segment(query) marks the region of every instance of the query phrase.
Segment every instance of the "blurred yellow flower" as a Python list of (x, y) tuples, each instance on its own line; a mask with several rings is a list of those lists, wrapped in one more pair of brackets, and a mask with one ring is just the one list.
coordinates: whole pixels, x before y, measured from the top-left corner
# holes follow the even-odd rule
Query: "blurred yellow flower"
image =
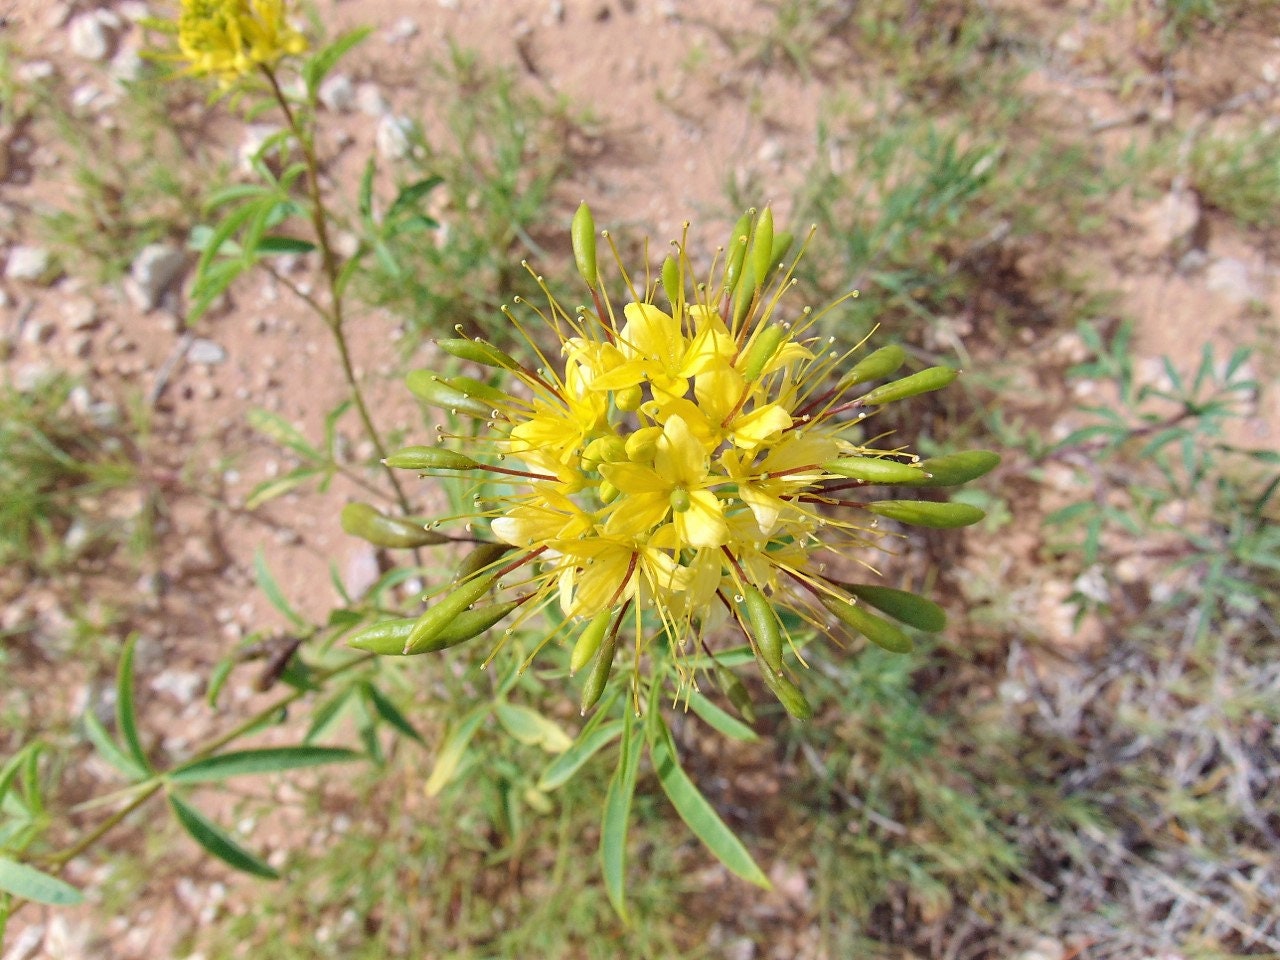
[(190, 74), (214, 76), (225, 86), (261, 67), (273, 67), (283, 56), (301, 54), (308, 48), (305, 37), (290, 26), (286, 16), (285, 0), (183, 0), (177, 31), (179, 50)]

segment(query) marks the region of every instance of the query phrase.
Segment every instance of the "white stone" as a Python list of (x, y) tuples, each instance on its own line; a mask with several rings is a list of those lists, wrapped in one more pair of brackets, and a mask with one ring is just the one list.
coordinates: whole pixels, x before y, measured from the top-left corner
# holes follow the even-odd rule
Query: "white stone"
[(386, 32), (386, 39), (388, 43), (396, 43), (405, 42), (413, 38), (419, 33), (420, 27), (412, 18), (406, 16), (401, 18)]
[(68, 40), (71, 51), (81, 58), (92, 61), (101, 61), (106, 59), (111, 52), (112, 38), (105, 19), (95, 11), (79, 15), (72, 19), (68, 28)]
[(181, 250), (168, 244), (159, 243), (145, 246), (131, 265), (130, 277), (132, 281), (129, 291), (132, 300), (140, 309), (151, 310), (158, 306), (164, 294), (179, 276), (185, 263), (185, 257)]
[(130, 46), (118, 52), (112, 60), (110, 66), (110, 72), (113, 79), (118, 83), (127, 83), (136, 82), (141, 75), (144, 62), (138, 51)]
[(354, 598), (361, 598), (382, 575), (376, 549), (370, 544), (357, 544), (347, 556), (343, 579), (349, 593)]
[(317, 93), (319, 100), (326, 108), (335, 112), (344, 113), (350, 112), (356, 106), (356, 92), (355, 87), (349, 77), (343, 74), (332, 74), (323, 81)]
[(187, 352), (187, 361), (193, 364), (205, 366), (211, 366), (223, 363), (227, 358), (226, 350), (219, 344), (211, 340), (203, 338), (197, 338), (192, 341)]
[(80, 297), (64, 302), (60, 307), (60, 312), (70, 331), (77, 332), (91, 329), (97, 325), (98, 320), (95, 305), (92, 300), (86, 297)]
[(23, 64), (17, 69), (17, 79), (24, 84), (31, 84), (52, 78), (56, 71), (54, 64), (46, 60), (34, 60)]
[(1248, 265), (1239, 259), (1223, 257), (1215, 260), (1207, 267), (1205, 281), (1208, 289), (1220, 293), (1232, 303), (1244, 304), (1262, 299), (1263, 294), (1254, 280)]
[(382, 159), (390, 161), (401, 160), (408, 156), (411, 150), (410, 136), (414, 126), (412, 121), (407, 118), (388, 114), (380, 119), (375, 135), (375, 144), (378, 154)]
[(1141, 213), (1140, 219), (1146, 233), (1140, 244), (1142, 252), (1148, 256), (1158, 256), (1173, 248), (1185, 246), (1191, 242), (1201, 218), (1201, 212), (1197, 196), (1190, 191), (1172, 191)]
[(50, 252), (44, 248), (31, 246), (20, 245), (12, 248), (9, 252), (4, 276), (10, 280), (42, 283), (51, 279), (55, 269)]
[(360, 83), (356, 88), (355, 97), (356, 106), (361, 112), (372, 117), (382, 117), (390, 112), (391, 106), (376, 83), (370, 82)]
[(245, 137), (237, 151), (237, 159), (240, 170), (245, 173), (251, 173), (253, 169), (253, 162), (262, 151), (264, 144), (271, 138), (280, 132), (281, 128), (273, 124), (249, 124), (246, 130)]
[(8, 950), (4, 955), (3, 960), (30, 960), (37, 955), (46, 934), (46, 927), (42, 924), (33, 924), (14, 937)]

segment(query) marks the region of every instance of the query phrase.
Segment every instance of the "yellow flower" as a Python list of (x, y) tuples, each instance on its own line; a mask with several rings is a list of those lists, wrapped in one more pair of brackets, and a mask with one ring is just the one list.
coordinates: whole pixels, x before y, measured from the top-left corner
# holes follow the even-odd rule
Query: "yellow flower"
[[(771, 609), (783, 606), (825, 631), (832, 611), (846, 623), (879, 624), (849, 614), (852, 587), (827, 574), (827, 562), (838, 557), (845, 569), (882, 538), (873, 504), (857, 496), (871, 482), (927, 483), (914, 455), (866, 446), (861, 421), (882, 402), (945, 385), (955, 372), (936, 368), (868, 393), (862, 383), (891, 375), (906, 354), (887, 347), (848, 371), (849, 356), (815, 334), (812, 311), (786, 309), (783, 295), (793, 282), (774, 240), (770, 228), (751, 233), (751, 261), (761, 282), (743, 279), (744, 252), (706, 282), (695, 279), (683, 240), (663, 265), (660, 281), (638, 290), (622, 270), (630, 301), (615, 311), (594, 264), (594, 246), (574, 249), (594, 306), (569, 313), (548, 291), (548, 309), (536, 313), (558, 340), (563, 363), (557, 372), (514, 313), (505, 311), (542, 362), (532, 370), (483, 341), (440, 341), (453, 355), (509, 371), (518, 383), (509, 398), (486, 388), (485, 401), (462, 406), (485, 420), (493, 457), (483, 463), (470, 436), (461, 462), (454, 455), (406, 460), (452, 470), (471, 464), (484, 476), (484, 508), (476, 515), (498, 542), (515, 549), (504, 557), (499, 586), (516, 592), (529, 612), (556, 602), (572, 624), (591, 624), (582, 634), (597, 645), (607, 616), (608, 657), (625, 622), (634, 624), (637, 659), (664, 633), (678, 664), (683, 652), (708, 651), (713, 632), (728, 617), (747, 635), (770, 687), (793, 713), (803, 700), (781, 673), (783, 628)], [(904, 506), (899, 501), (887, 514), (954, 526), (944, 504)], [(423, 397), (455, 410), (464, 383), (443, 381)], [(493, 482), (512, 484), (506, 494), (492, 495)]]
[(177, 30), (179, 51), (188, 64), (187, 73), (215, 76), (224, 87), (262, 67), (273, 67), (283, 56), (302, 54), (307, 48), (306, 38), (288, 24), (284, 0), (183, 0)]

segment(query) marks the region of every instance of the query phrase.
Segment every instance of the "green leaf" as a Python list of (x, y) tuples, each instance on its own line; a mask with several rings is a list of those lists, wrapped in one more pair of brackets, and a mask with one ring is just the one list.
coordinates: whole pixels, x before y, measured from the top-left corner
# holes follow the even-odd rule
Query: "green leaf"
[(135, 632), (129, 637), (123, 648), (117, 674), (117, 701), (116, 705), (117, 727), (132, 758), (142, 769), (149, 772), (154, 770), (142, 745), (138, 729), (134, 693), (134, 659), (138, 636)]
[(632, 799), (634, 795), (642, 743), (643, 729), (635, 725), (633, 712), (629, 709), (624, 712), (624, 728), (619, 762), (606, 792), (600, 843), (601, 866), (607, 895), (615, 911), (625, 923), (628, 919), (625, 897), (626, 849)]
[(412, 212), (419, 200), (444, 182), (442, 177), (432, 176), (408, 185), (401, 189), (389, 208), (384, 219), (388, 221), (395, 219), (397, 215), (403, 212)]
[(771, 889), (771, 884), (740, 840), (724, 822), (692, 781), (679, 765), (673, 741), (665, 724), (659, 718), (656, 732), (649, 742), (650, 754), (659, 782), (683, 821), (721, 863), (735, 875), (765, 889)]
[(361, 686), (362, 691), (379, 717), (391, 726), (406, 736), (420, 743), (424, 742), (422, 737), (397, 707), (380, 691), (370, 683), (365, 682)]
[(465, 716), (450, 732), (446, 738), (437, 757), (435, 765), (424, 786), (424, 791), (427, 796), (435, 796), (443, 789), (456, 773), (464, 757), (470, 740), (490, 711), (490, 704), (482, 704)]
[(335, 696), (322, 702), (311, 711), (312, 721), (304, 738), (304, 742), (310, 743), (324, 735), (343, 713), (345, 707), (350, 703), (356, 692), (356, 688), (352, 686), (346, 686)]
[(348, 748), (305, 746), (253, 749), (226, 753), (190, 762), (169, 772), (167, 778), (173, 782), (183, 784), (210, 782), (224, 780), (232, 776), (269, 773), (361, 759), (362, 755)]
[(557, 788), (567, 782), (595, 754), (622, 734), (624, 725), (620, 719), (603, 724), (586, 736), (581, 736), (571, 746), (546, 768), (538, 782), (537, 787), (540, 791), (548, 792)]
[(260, 238), (252, 249), (254, 253), (261, 255), (304, 254), (314, 251), (317, 247), (313, 242), (298, 238), (275, 235), (265, 235)]
[(246, 498), (244, 506), (245, 510), (252, 510), (273, 499), (283, 495), (307, 483), (325, 472), (322, 468), (305, 466), (297, 468), (285, 475), (268, 479), (256, 485)]
[(247, 421), (254, 430), (297, 453), (305, 459), (324, 463), (325, 458), (294, 425), (278, 414), (261, 408), (253, 408), (247, 415)]
[(367, 27), (361, 27), (341, 35), (305, 62), (302, 73), (309, 97), (314, 100), (321, 84), (327, 75), (344, 55), (369, 36), (371, 29)]
[(74, 887), (62, 880), (25, 864), (0, 856), (0, 891), (28, 900), (55, 906), (73, 906), (83, 902), (83, 895)]
[(496, 716), (503, 728), (515, 739), (523, 744), (539, 747), (549, 753), (563, 753), (573, 745), (573, 740), (556, 724), (533, 709), (500, 701), (496, 707)]
[(147, 777), (148, 771), (120, 748), (105, 728), (91, 708), (82, 717), (86, 735), (101, 757), (118, 772), (131, 782), (139, 781)]
[(211, 854), (236, 869), (267, 879), (278, 879), (280, 874), (262, 860), (241, 846), (226, 832), (176, 795), (170, 794), (168, 800), (178, 820), (197, 843)]
[(297, 626), (301, 629), (307, 629), (309, 625), (291, 606), (284, 597), (278, 585), (268, 567), (261, 547), (255, 553), (254, 562), (255, 578), (260, 588), (271, 604)]
[(689, 707), (695, 714), (715, 730), (732, 739), (748, 742), (758, 741), (759, 737), (753, 729), (721, 708), (701, 693), (694, 691), (689, 698)]

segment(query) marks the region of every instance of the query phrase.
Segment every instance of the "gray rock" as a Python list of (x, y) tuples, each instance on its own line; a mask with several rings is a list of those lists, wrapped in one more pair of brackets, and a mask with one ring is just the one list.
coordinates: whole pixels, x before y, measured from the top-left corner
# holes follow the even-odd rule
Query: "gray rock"
[(400, 18), (385, 34), (388, 43), (402, 43), (411, 39), (419, 33), (421, 27), (411, 18), (406, 16)]
[(1210, 263), (1206, 271), (1205, 280), (1207, 288), (1221, 294), (1232, 303), (1245, 304), (1263, 299), (1263, 292), (1256, 282), (1248, 265), (1239, 259), (1224, 257), (1217, 259)]
[(379, 156), (383, 159), (389, 161), (401, 160), (408, 156), (411, 150), (410, 134), (413, 130), (413, 122), (407, 118), (388, 114), (380, 118), (375, 135), (375, 146)]
[(186, 355), (188, 362), (199, 365), (208, 366), (214, 366), (225, 362), (227, 358), (226, 350), (219, 344), (211, 340), (203, 338), (197, 338), (191, 342)]
[(80, 332), (92, 329), (97, 325), (98, 319), (94, 302), (86, 296), (64, 301), (60, 308), (60, 312), (70, 331), (75, 332)]
[(165, 293), (181, 273), (185, 262), (184, 253), (179, 249), (168, 244), (159, 243), (149, 245), (142, 250), (132, 264), (130, 274), (131, 284), (128, 289), (131, 299), (140, 309), (153, 310), (159, 305)]
[(1196, 235), (1201, 223), (1201, 211), (1198, 197), (1190, 191), (1172, 191), (1143, 211), (1139, 217), (1144, 233), (1139, 244), (1142, 253), (1148, 256), (1159, 256), (1171, 250), (1178, 254), (1196, 245)]
[(57, 268), (49, 251), (40, 247), (21, 245), (11, 248), (6, 262), (5, 277), (10, 280), (34, 283), (47, 283), (56, 276)]
[(71, 21), (68, 28), (68, 41), (71, 51), (77, 56), (90, 61), (103, 61), (110, 55), (113, 43), (113, 36), (107, 25), (108, 21), (99, 15), (97, 11), (77, 15)]
[(391, 106), (376, 83), (368, 82), (357, 85), (355, 93), (355, 100), (357, 108), (366, 115), (373, 117), (382, 117), (390, 112)]
[(343, 74), (333, 74), (326, 78), (318, 90), (318, 99), (327, 109), (340, 113), (350, 112), (356, 105), (356, 90), (350, 78)]

